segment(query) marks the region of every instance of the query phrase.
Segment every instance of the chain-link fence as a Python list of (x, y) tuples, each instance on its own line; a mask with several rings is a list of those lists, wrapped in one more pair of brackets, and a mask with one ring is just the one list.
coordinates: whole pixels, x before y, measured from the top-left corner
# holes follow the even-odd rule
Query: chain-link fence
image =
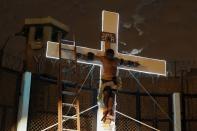
[(148, 122), (148, 123), (139, 122), (136, 120), (133, 119), (135, 118), (132, 118), (123, 114), (119, 112), (116, 115), (116, 131), (159, 131), (159, 129), (154, 128), (152, 124), (153, 123)]
[[(56, 85), (50, 86), (41, 87), (39, 86), (34, 86), (38, 84), (35, 84), (32, 88), (29, 117), (28, 126), (28, 131), (56, 131), (57, 129), (57, 94), (54, 94), (54, 90), (56, 89)], [(130, 94), (118, 93), (117, 98), (117, 104), (118, 102), (117, 109), (119, 111), (121, 111), (120, 113), (116, 113), (116, 131), (153, 131), (155, 130), (149, 127), (150, 126), (154, 126), (154, 123), (151, 121), (153, 120), (147, 121), (143, 124), (140, 123), (134, 120), (133, 117), (135, 118), (136, 116), (136, 109), (135, 111), (136, 103), (136, 96)], [(80, 117), (80, 121), (81, 131), (96, 131), (97, 115), (97, 109), (96, 107), (92, 108), (89, 107), (91, 107), (96, 104), (96, 90), (95, 90), (85, 89), (87, 90), (82, 90), (82, 91), (79, 96), (80, 106), (80, 110), (81, 114)], [(64, 123), (63, 124), (64, 128), (72, 129), (76, 129), (76, 121), (63, 119)], [(67, 108), (63, 109), (63, 114), (67, 114), (71, 116), (75, 114), (75, 110), (70, 110), (68, 113), (68, 108), (66, 109)], [(72, 102), (73, 99), (66, 97), (62, 98), (66, 100)], [(45, 85), (44, 83), (40, 83), (40, 81), (39, 80), (39, 85)], [(128, 114), (126, 115), (119, 114), (122, 112), (122, 113)], [(150, 108), (150, 104), (146, 109)], [(89, 108), (91, 110), (87, 110)], [(129, 103), (131, 104), (126, 104)], [(86, 111), (84, 112), (85, 109)]]
[[(50, 113), (46, 113), (42, 112), (44, 113), (37, 113), (31, 114), (34, 116), (30, 116), (29, 122), (28, 131), (57, 131), (57, 114)], [(86, 112), (81, 113), (80, 118), (80, 126), (81, 131), (96, 131), (96, 125), (95, 127), (96, 118), (96, 114), (97, 114), (95, 109), (91, 109), (93, 110), (84, 111)], [(76, 121), (75, 121), (71, 119), (63, 119), (63, 127), (66, 129), (76, 129), (77, 125)], [(68, 114), (71, 115), (73, 113), (72, 111)]]
[[(56, 123), (57, 123), (57, 114), (42, 112), (36, 112), (38, 113), (33, 113), (28, 117), (30, 118), (28, 122), (29, 123), (28, 127), (28, 131), (40, 131), (47, 128)], [(48, 131), (57, 131), (57, 126), (52, 126), (54, 127), (49, 128)]]
[[(126, 114), (126, 116), (117, 114), (116, 119), (116, 131), (147, 131), (154, 130), (146, 125), (155, 126), (154, 121), (159, 117), (161, 113), (155, 114), (153, 113), (159, 109), (154, 107), (154, 103), (148, 95), (143, 96), (139, 95), (142, 93), (128, 93), (120, 91), (117, 96), (117, 110), (121, 112)], [(32, 84), (33, 83), (31, 91), (30, 112), (29, 111), (28, 131), (45, 131), (44, 129), (51, 131), (57, 130), (57, 89), (57, 85), (44, 82), (40, 80), (33, 80)], [(97, 89), (94, 87), (98, 87), (99, 75), (99, 70), (95, 69), (92, 75), (92, 79), (90, 76), (86, 81), (84, 89), (80, 93), (78, 97), (80, 104), (80, 111), (83, 111), (90, 107), (91, 107), (97, 103)], [(83, 131), (96, 131), (97, 111), (98, 110), (95, 109), (82, 113), (80, 117), (81, 129)], [(75, 80), (79, 85), (83, 83), (83, 81), (88, 73), (92, 66), (84, 66), (77, 68), (82, 72), (76, 71), (80, 74), (72, 74), (73, 71), (65, 73), (69, 68), (65, 68), (65, 72), (64, 79), (68, 81), (72, 81), (75, 77)], [(64, 128), (72, 129), (76, 129), (76, 121), (63, 119), (64, 123), (63, 124)], [(67, 109), (63, 109), (63, 114), (71, 116), (75, 114), (75, 112)], [(66, 96), (63, 96), (63, 101), (67, 103), (72, 103), (74, 98), (70, 98)], [(145, 117), (146, 121), (145, 124), (140, 123), (128, 117), (144, 120), (140, 117)], [(168, 108), (168, 100), (165, 99), (162, 106)], [(65, 85), (66, 90), (71, 90), (74, 88), (70, 87), (68, 89)], [(83, 70), (78, 68), (88, 68)], [(92, 81), (94, 81), (94, 85), (92, 85)], [(139, 112), (142, 112), (140, 116)], [(152, 118), (149, 120), (146, 118)], [(169, 127), (166, 128), (169, 130)]]
[(187, 123), (184, 125), (182, 125), (182, 129), (184, 130), (191, 131), (195, 131), (197, 127), (197, 111), (196, 113), (197, 107), (197, 95), (193, 95), (191, 94), (189, 95), (182, 95), (183, 100), (182, 101), (182, 106), (186, 107), (185, 108), (185, 110), (182, 110), (182, 123)]
[[(57, 114), (47, 113), (38, 113), (35, 115), (30, 117), (33, 118), (28, 122), (31, 123), (28, 128), (29, 131), (57, 131)], [(128, 117), (123, 114), (123, 115), (119, 112), (117, 113), (116, 114), (116, 131), (158, 131), (158, 130), (154, 128), (151, 122), (145, 123), (138, 122), (132, 118)], [(80, 115), (80, 126), (81, 131), (96, 131), (96, 117), (97, 111), (94, 109), (85, 112)], [(76, 129), (76, 121), (71, 120), (65, 120), (64, 118), (63, 122), (64, 120), (63, 124), (64, 128), (71, 129)]]

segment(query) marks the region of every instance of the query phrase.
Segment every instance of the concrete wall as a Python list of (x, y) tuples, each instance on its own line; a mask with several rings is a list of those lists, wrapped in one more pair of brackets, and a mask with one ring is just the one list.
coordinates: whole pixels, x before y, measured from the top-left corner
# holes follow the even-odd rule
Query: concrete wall
[(18, 105), (17, 107), (18, 103), (19, 89), (20, 83), (19, 74), (17, 73), (6, 70), (0, 69), (0, 106), (0, 130), (5, 131), (3, 130), (14, 131), (16, 130), (16, 127), (17, 115)]

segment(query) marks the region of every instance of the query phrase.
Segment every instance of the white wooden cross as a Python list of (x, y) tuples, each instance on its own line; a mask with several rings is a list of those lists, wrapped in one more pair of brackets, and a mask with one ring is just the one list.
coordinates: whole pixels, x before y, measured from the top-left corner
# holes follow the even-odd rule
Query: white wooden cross
[[(102, 32), (105, 32), (114, 33), (116, 37), (116, 43), (110, 43), (110, 48), (114, 50), (115, 54), (115, 57), (125, 60), (136, 61), (141, 65), (136, 67), (131, 67), (123, 65), (118, 66), (118, 69), (129, 70), (151, 74), (161, 75), (166, 76), (166, 62), (165, 60), (161, 60), (143, 57), (127, 54), (123, 54), (118, 52), (118, 38), (119, 18), (119, 14), (114, 12), (104, 11), (102, 11)], [(87, 55), (88, 52), (91, 52), (98, 56), (103, 56), (105, 52), (106, 47), (104, 42), (102, 40), (101, 45), (101, 49), (93, 49), (85, 47), (80, 46), (76, 46), (76, 52), (82, 54)], [(46, 57), (50, 58), (59, 59), (59, 43), (52, 42), (48, 41), (47, 46)], [(97, 131), (115, 131), (115, 122), (110, 125), (112, 126), (103, 126), (103, 122), (101, 122), (101, 118), (103, 114), (102, 112), (102, 108), (98, 108), (97, 119)], [(73, 53), (68, 51), (70, 50), (74, 50), (75, 46), (76, 45), (72, 45), (62, 44), (62, 48), (61, 53), (63, 59), (74, 59), (75, 57)], [(102, 75), (102, 64), (101, 62), (96, 60), (90, 61), (85, 60), (80, 58), (76, 60), (78, 61), (76, 62), (88, 64), (92, 64), (100, 66), (100, 78)]]

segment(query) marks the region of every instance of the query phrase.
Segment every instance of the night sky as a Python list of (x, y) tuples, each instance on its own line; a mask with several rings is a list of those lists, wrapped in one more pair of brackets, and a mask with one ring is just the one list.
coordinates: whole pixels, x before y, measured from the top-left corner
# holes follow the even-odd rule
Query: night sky
[[(197, 61), (197, 52), (196, 54), (197, 46), (197, 1), (195, 0), (143, 0), (85, 0), (38, 0), (0, 0), (0, 14), (1, 18), (0, 23), (0, 48), (5, 43), (6, 38), (10, 35), (20, 31), (24, 23), (25, 18), (31, 18), (52, 16), (52, 17), (69, 26), (71, 30), (68, 36), (69, 40), (74, 32), (76, 36), (76, 39), (81, 45), (93, 48), (100, 48), (99, 37), (101, 29), (101, 12), (103, 9), (111, 11), (115, 11), (120, 13), (120, 27), (119, 31), (120, 51), (129, 52), (133, 49), (143, 49), (142, 54), (138, 54), (142, 56), (165, 59), (171, 61), (176, 60)], [(21, 37), (15, 37), (10, 40), (5, 50), (13, 54), (22, 55), (24, 51), (25, 39)]]

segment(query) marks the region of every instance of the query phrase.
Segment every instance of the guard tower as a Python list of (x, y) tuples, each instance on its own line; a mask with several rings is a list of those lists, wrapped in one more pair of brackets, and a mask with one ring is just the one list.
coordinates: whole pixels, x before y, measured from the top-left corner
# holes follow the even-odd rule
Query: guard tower
[(23, 32), (26, 32), (27, 41), (26, 56), (26, 70), (30, 71), (33, 73), (46, 74), (48, 71), (47, 65), (50, 69), (51, 68), (49, 62), (45, 59), (46, 45), (47, 41), (52, 41), (57, 42), (58, 40), (58, 32), (61, 32), (62, 34), (62, 38), (64, 38), (67, 34), (69, 31), (69, 27), (62, 23), (58, 21), (51, 17), (48, 17), (44, 18), (31, 18), (25, 19), (25, 25), (23, 29)]
[(21, 95), (19, 99), (19, 107), (17, 127), (17, 131), (26, 131), (27, 129), (27, 125), (29, 106), (30, 95), (31, 81), (31, 75), (32, 73), (37, 74), (45, 74), (55, 76), (57, 75), (57, 69), (51, 68), (53, 63), (46, 59), (45, 55), (46, 51), (46, 47), (47, 41), (52, 41), (57, 42), (58, 38), (58, 33), (61, 32), (63, 38), (67, 35), (69, 31), (69, 27), (65, 25), (51, 17), (48, 17), (44, 18), (31, 18), (25, 19), (25, 24), (22, 30), (18, 35), (22, 35), (26, 37), (26, 52), (25, 57), (26, 55), (24, 66), (25, 64), (25, 71), (23, 75), (22, 86), (21, 91)]

